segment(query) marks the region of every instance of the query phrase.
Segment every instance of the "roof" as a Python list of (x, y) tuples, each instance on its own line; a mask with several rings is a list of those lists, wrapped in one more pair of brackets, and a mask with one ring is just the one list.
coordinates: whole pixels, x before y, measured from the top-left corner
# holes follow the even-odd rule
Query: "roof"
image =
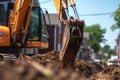
[(51, 23), (51, 25), (61, 24), (59, 20), (58, 14), (49, 14), (50, 19), (50, 23), (49, 22), (48, 15), (46, 13), (45, 16), (46, 24), (50, 24)]

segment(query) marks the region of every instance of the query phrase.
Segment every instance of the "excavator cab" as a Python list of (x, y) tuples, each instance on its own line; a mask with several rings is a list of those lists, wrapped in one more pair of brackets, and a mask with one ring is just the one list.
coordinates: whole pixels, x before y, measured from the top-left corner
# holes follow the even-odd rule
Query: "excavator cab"
[(41, 9), (38, 7), (33, 7), (31, 15), (30, 22), (29, 26), (28, 33), (26, 40), (31, 41), (40, 41), (47, 42), (48, 34), (46, 26), (46, 23), (44, 18), (44, 14), (42, 10), (43, 9)]
[(48, 39), (49, 35), (48, 34), (45, 20), (43, 11), (42, 10), (40, 7), (33, 7), (32, 10), (31, 14), (30, 19), (28, 30), (28, 32), (25, 40), (26, 46), (24, 47), (33, 47), (31, 46), (38, 48), (41, 44), (42, 47), (41, 48), (49, 47), (48, 46)]
[(49, 36), (47, 31), (46, 24), (44, 16), (44, 14), (41, 8), (37, 6), (33, 6), (35, 7), (32, 7), (32, 11), (31, 12), (29, 24), (28, 28), (28, 32), (26, 36), (25, 42), (23, 46), (22, 52), (25, 54), (34, 55), (32, 54), (42, 53), (42, 51), (40, 50), (48, 48), (48, 40)]

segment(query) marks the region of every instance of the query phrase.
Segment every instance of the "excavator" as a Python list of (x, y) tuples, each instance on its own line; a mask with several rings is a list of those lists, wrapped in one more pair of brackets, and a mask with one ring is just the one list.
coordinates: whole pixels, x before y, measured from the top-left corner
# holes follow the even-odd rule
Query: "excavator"
[[(17, 55), (19, 55), (18, 54), (22, 48), (39, 48), (43, 49), (48, 48), (49, 44), (48, 39), (48, 35), (45, 22), (44, 15), (41, 8), (36, 6), (33, 4), (35, 0), (15, 0), (14, 4), (10, 2), (9, 4), (8, 11), (10, 15), (8, 16), (9, 18), (7, 19), (8, 23), (8, 25), (6, 26), (0, 25), (0, 51), (1, 53), (6, 52), (10, 53), (11, 52)], [(72, 7), (75, 14), (75, 17), (69, 15), (68, 6), (68, 1), (66, 0), (53, 0), (57, 13), (58, 13), (61, 24), (64, 29), (63, 39), (62, 48), (59, 55), (59, 59), (63, 62), (63, 66), (74, 66), (75, 59), (83, 38), (84, 21), (80, 19), (75, 6), (76, 6), (73, 0), (69, 0), (71, 8)], [(3, 1), (8, 1), (6, 0), (1, 0), (0, 2)]]
[[(37, 48), (44, 49), (48, 48), (48, 34), (45, 21), (44, 15), (42, 9), (37, 4), (36, 0), (18, 0), (11, 2), (13, 1), (7, 0), (0, 0), (1, 4), (2, 2), (1, 7), (1, 8), (5, 8), (2, 6), (7, 5), (8, 6), (6, 11), (6, 15), (4, 16), (8, 16), (6, 20), (7, 23), (6, 24), (4, 23), (0, 25), (0, 52), (3, 53), (13, 53), (17, 56), (19, 56), (19, 54), (18, 54), (21, 50), (23, 48)], [(2, 11), (0, 11), (1, 14), (0, 15), (3, 15), (5, 11), (5, 9), (1, 9)], [(2, 16), (1, 16), (1, 20), (3, 17), (3, 19), (6, 17)], [(3, 10), (4, 12), (2, 12)], [(1, 21), (3, 21), (2, 19)]]

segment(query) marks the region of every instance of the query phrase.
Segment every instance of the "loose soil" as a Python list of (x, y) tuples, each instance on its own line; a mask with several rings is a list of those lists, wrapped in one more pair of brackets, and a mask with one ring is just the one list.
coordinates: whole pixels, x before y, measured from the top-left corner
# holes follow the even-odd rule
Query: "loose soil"
[(59, 61), (59, 53), (55, 52), (49, 52), (47, 53), (34, 55), (32, 56), (22, 55), (15, 61), (5, 60), (7, 61), (1, 61), (0, 64), (0, 80), (120, 80), (120, 68), (115, 66), (109, 66), (111, 67), (103, 66), (102, 65), (92, 62), (86, 62), (82, 60), (80, 60), (76, 58), (74, 67), (63, 67), (63, 65), (61, 61)]

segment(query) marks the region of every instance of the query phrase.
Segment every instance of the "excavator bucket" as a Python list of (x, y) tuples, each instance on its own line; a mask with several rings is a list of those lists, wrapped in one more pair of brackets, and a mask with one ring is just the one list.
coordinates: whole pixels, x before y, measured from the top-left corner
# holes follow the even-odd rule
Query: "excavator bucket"
[(65, 67), (69, 66), (74, 67), (74, 64), (77, 53), (80, 47), (80, 45), (82, 41), (83, 35), (84, 21), (82, 21), (75, 19), (70, 20), (72, 19), (65, 21), (64, 23), (65, 27), (63, 37), (63, 41), (62, 48), (60, 53), (59, 58), (63, 63), (63, 67)]

